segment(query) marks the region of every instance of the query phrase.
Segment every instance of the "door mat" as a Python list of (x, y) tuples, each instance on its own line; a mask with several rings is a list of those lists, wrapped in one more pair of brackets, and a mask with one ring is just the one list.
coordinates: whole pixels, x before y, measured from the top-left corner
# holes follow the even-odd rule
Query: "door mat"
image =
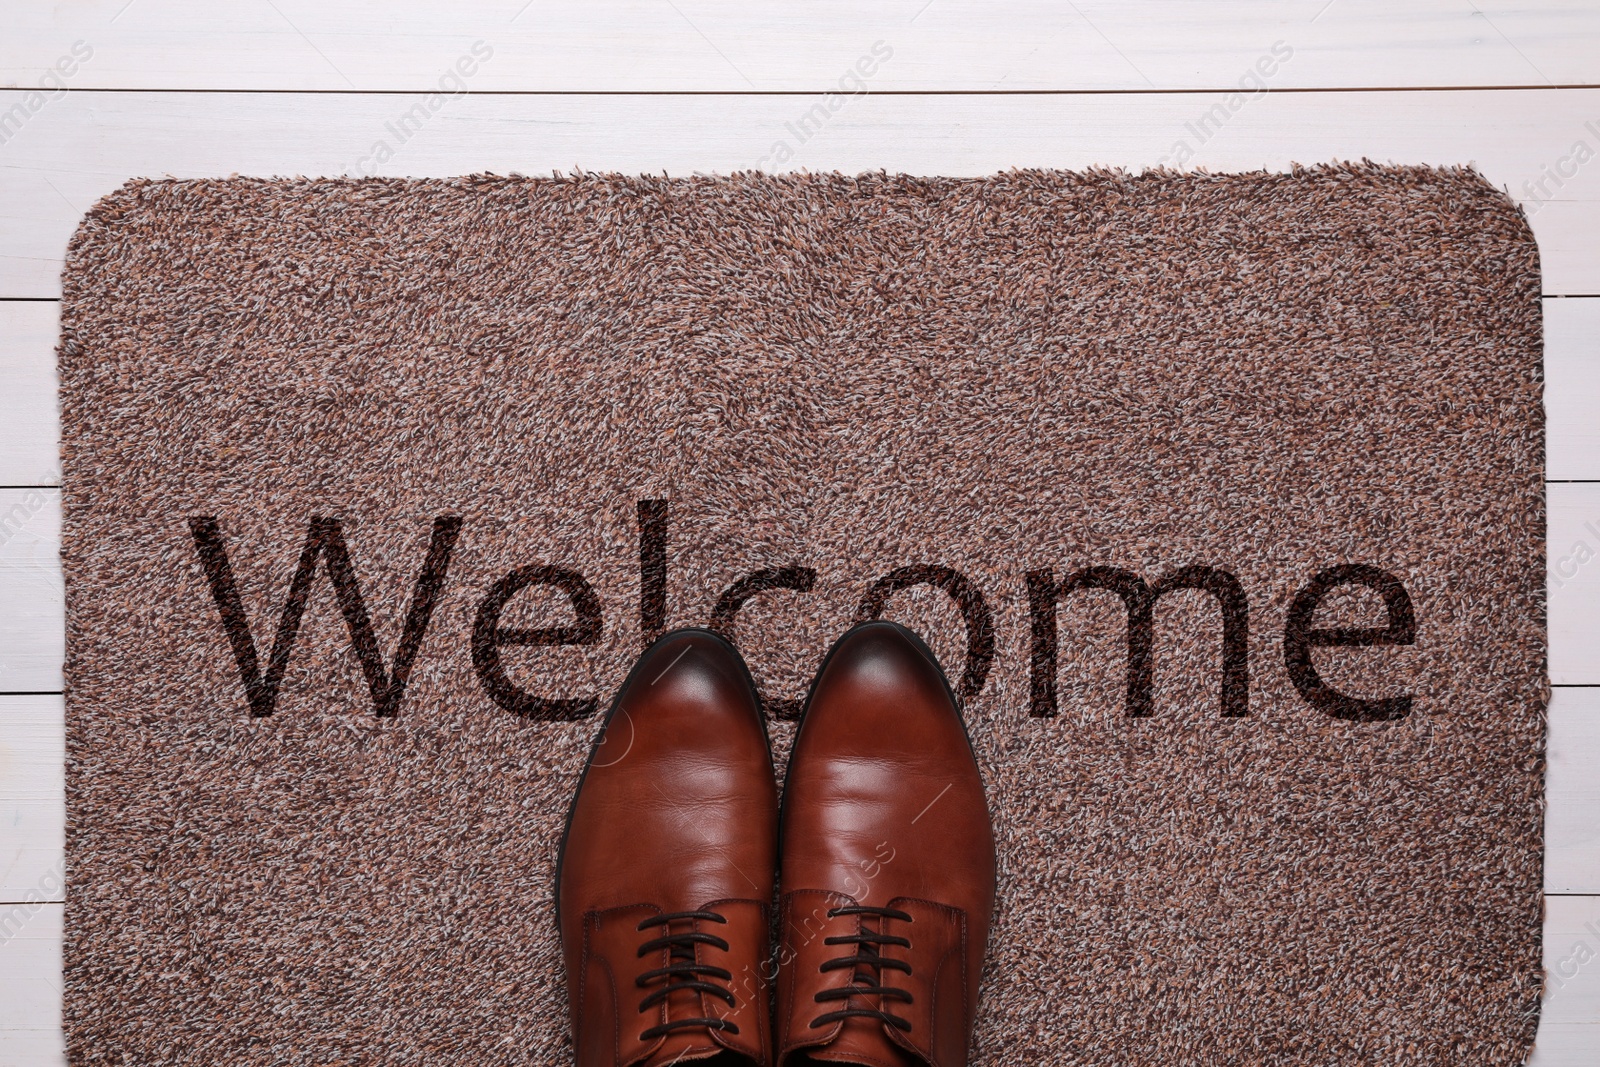
[(665, 627), (708, 624), (732, 635), (751, 662), (785, 759), (798, 697), (835, 634), (877, 614), (925, 632), (961, 695), (998, 827), (1002, 887), (974, 1047), (978, 1064), (1519, 1063), (1539, 1009), (1545, 638), (1539, 268), (1531, 231), (1509, 199), (1470, 170), (1360, 165), (1242, 174), (1019, 171), (981, 179), (838, 177), (136, 181), (99, 203), (72, 242), (62, 333), (69, 816), (64, 1018), (74, 1063), (557, 1064), (571, 1057), (551, 890), (557, 838), (598, 714), (644, 644)]

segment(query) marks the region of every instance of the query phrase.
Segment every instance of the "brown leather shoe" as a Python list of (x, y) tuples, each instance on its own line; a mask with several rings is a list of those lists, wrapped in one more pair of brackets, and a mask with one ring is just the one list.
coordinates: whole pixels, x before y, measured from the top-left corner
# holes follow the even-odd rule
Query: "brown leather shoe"
[(994, 841), (983, 786), (958, 706), (932, 653), (908, 630), (892, 623), (875, 622), (856, 627), (837, 641), (814, 682), (793, 748), (782, 812), (777, 1036), (780, 1067), (815, 1063), (963, 1067), (967, 1056), (995, 891)]
[(751, 677), (733, 645), (705, 630), (680, 630), (664, 635), (645, 652), (619, 691), (596, 742), (569, 813), (557, 874), (556, 907), (566, 965), (576, 1058), (579, 1067), (654, 1067), (693, 1062), (700, 1067), (744, 1067), (771, 1064), (769, 922), (775, 882), (777, 806), (775, 779), (765, 726)]

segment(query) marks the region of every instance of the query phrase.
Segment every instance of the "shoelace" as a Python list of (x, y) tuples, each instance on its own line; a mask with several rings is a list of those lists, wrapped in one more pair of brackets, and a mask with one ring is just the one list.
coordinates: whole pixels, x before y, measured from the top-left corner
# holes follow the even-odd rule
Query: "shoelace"
[[(883, 970), (888, 969), (911, 974), (910, 963), (882, 956), (879, 946), (892, 945), (909, 948), (912, 944), (905, 938), (863, 930), (859, 934), (825, 938), (824, 945), (855, 945), (855, 954), (828, 960), (819, 969), (824, 972), (845, 968), (855, 968), (849, 985), (816, 993), (814, 999), (820, 1003), (841, 1000), (846, 1001), (846, 1007), (822, 1014), (811, 1022), (810, 1028), (817, 1028), (847, 1019), (859, 1017), (876, 1019), (904, 1031), (911, 1031), (911, 1022), (886, 1010), (852, 1007), (847, 1002), (856, 996), (875, 995), (883, 1002), (892, 1000), (910, 1004), (914, 999), (909, 991), (883, 984)], [(868, 916), (884, 919), (889, 918), (908, 923), (913, 921), (912, 916), (900, 910), (858, 905), (829, 909), (828, 917)]]
[[(730, 1008), (737, 1004), (732, 991), (703, 979), (710, 977), (730, 982), (733, 976), (727, 969), (696, 963), (695, 944), (707, 944), (726, 952), (729, 948), (728, 941), (710, 934), (693, 931), (671, 932), (672, 923), (695, 920), (725, 924), (727, 920), (720, 914), (708, 910), (659, 914), (638, 924), (639, 931), (665, 926), (668, 932), (641, 945), (637, 954), (641, 958), (665, 948), (669, 948), (668, 965), (645, 972), (636, 978), (636, 986), (644, 988), (661, 979), (666, 980), (662, 987), (648, 994), (638, 1006), (641, 1013), (678, 992), (693, 991), (712, 994), (726, 1001)], [(647, 1041), (679, 1029), (705, 1028), (737, 1034), (739, 1027), (726, 1019), (704, 1017), (671, 1020), (651, 1027), (641, 1033), (640, 1040)]]

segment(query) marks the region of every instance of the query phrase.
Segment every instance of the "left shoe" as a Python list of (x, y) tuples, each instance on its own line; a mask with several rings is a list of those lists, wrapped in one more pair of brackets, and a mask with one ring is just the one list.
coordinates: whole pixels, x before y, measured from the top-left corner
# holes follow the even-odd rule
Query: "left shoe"
[(982, 780), (956, 700), (932, 652), (911, 631), (890, 622), (871, 622), (847, 631), (828, 655), (813, 685), (797, 733), (787, 775), (781, 820), (778, 1009), (776, 1031), (779, 1067), (842, 1063), (878, 1067), (965, 1067), (997, 884), (994, 840)]
[(775, 778), (759, 698), (742, 659), (730, 643), (706, 630), (679, 630), (664, 635), (643, 654), (619, 692), (593, 748), (570, 811), (557, 870), (556, 908), (567, 974), (577, 1067), (658, 1067), (694, 1063), (699, 1067), (767, 1067), (771, 1064), (769, 920), (775, 885), (777, 813)]

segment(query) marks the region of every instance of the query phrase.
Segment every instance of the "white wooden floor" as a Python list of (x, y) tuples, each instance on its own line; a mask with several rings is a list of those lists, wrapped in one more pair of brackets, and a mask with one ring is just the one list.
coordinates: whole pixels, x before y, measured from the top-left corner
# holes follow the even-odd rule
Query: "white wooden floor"
[(977, 174), (1013, 167), (1176, 164), (1230, 170), (1349, 158), (1442, 164), (1471, 162), (1527, 206), (1544, 258), (1549, 430), (1551, 705), (1545, 959), (1551, 975), (1536, 1055), (1538, 1067), (1600, 1064), (1600, 421), (1600, 6), (1592, 0), (1143, 0), (919, 0), (708, 3), (701, 0), (472, 0), (448, 5), (411, 0), (242, 0), (227, 4), (189, 0), (1, 0), (0, 174), (0, 1066), (63, 1063), (59, 1028), (63, 807), (62, 613), (53, 351), (62, 252), (80, 214), (127, 177), (363, 173), (418, 175), (573, 169), (683, 173), (807, 168)]

